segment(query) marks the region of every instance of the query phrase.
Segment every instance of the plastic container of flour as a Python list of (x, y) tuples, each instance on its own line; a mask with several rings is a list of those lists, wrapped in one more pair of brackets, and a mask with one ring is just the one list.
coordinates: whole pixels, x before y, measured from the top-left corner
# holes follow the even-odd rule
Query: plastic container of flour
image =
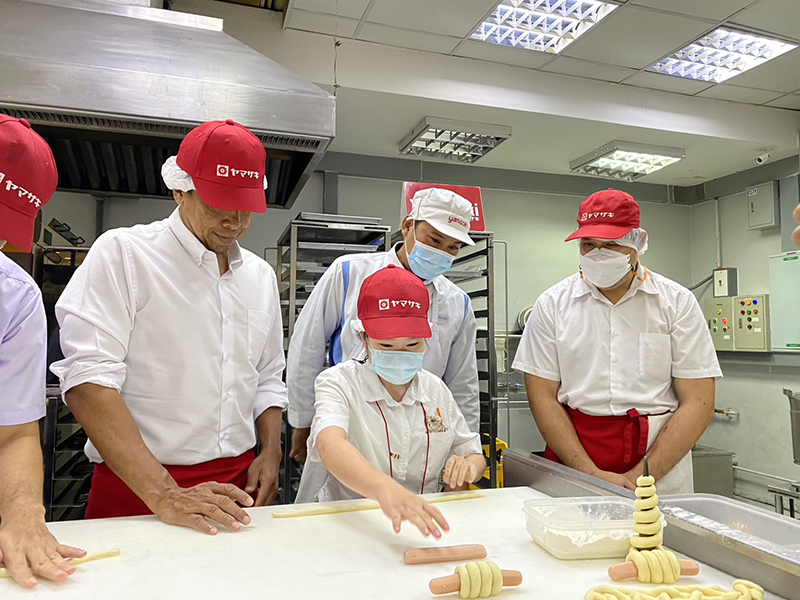
[(603, 497), (559, 498), (526, 500), (523, 505), (527, 528), (533, 540), (557, 558), (569, 560), (580, 559), (625, 558), (630, 547), (629, 539), (634, 533), (634, 500), (625, 498)]

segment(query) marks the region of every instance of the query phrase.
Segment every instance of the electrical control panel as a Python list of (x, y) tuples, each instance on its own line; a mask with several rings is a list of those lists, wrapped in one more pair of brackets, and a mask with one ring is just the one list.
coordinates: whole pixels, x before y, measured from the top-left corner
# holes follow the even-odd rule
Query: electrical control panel
[(735, 323), (734, 324), (734, 350), (750, 352), (768, 352), (770, 348), (769, 315), (769, 296), (765, 295), (739, 296), (735, 297), (733, 306)]
[(728, 297), (724, 298), (709, 298), (705, 300), (704, 309), (705, 315), (714, 345), (715, 349), (719, 351), (735, 351), (734, 338), (734, 298)]

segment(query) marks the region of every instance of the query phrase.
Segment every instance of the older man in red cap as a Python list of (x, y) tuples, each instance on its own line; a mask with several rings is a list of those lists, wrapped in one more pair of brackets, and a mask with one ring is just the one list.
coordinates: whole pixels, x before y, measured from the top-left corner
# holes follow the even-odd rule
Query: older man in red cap
[[(266, 211), (265, 149), (257, 137), (231, 120), (205, 123), (190, 132), (182, 142), (177, 157), (168, 159), (161, 172), (179, 207), (166, 220), (108, 231), (97, 240), (56, 305), (65, 359), (51, 366), (60, 378), (66, 401), (89, 436), (85, 451), (95, 467), (87, 508), (87, 519), (154, 513), (168, 523), (190, 527), (214, 535), (218, 530), (209, 520), (235, 531), (251, 521), (241, 506), (262, 505), (273, 501), (277, 493), (282, 411), (288, 402), (282, 376), (284, 365), (281, 318), (276, 277), (270, 265), (237, 244), (249, 225), (252, 213)], [(258, 440), (262, 450), (257, 458), (252, 451)]]
[[(0, 559), (14, 579), (24, 587), (35, 587), (37, 575), (59, 582), (76, 570), (65, 559), (84, 556), (83, 551), (58, 544), (45, 527), (43, 496), (43, 465), (37, 421), (46, 413), (45, 388), (47, 333), (41, 294), (33, 279), (0, 251), (0, 524)], [(55, 191), (58, 179), (55, 161), (48, 145), (31, 127), (27, 121), (0, 114), (0, 249), (8, 242), (27, 252), (31, 250), (36, 216)]]
[(579, 208), (578, 228), (567, 240), (580, 240), (581, 270), (541, 294), (530, 316), (513, 367), (524, 373), (531, 411), (548, 446), (544, 456), (629, 489), (643, 470), (643, 457), (648, 454), (650, 473), (658, 479), (660, 493), (692, 492), (693, 488), (690, 451), (714, 417), (715, 379), (722, 376), (704, 317), (693, 294), (684, 287), (643, 267), (639, 259), (647, 248), (647, 233), (640, 226), (640, 207), (629, 194), (611, 189), (592, 194)]

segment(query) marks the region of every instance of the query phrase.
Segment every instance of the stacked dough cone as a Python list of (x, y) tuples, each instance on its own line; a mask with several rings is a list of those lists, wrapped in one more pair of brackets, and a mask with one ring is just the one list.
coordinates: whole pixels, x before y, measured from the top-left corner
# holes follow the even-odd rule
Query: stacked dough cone
[(637, 478), (637, 482), (634, 518), (635, 522), (634, 529), (636, 534), (630, 538), (631, 548), (626, 560), (635, 564), (638, 571), (638, 581), (645, 583), (675, 583), (681, 575), (681, 566), (676, 556), (671, 552), (662, 548), (663, 537), (662, 533), (661, 512), (659, 508), (654, 477), (648, 475)]

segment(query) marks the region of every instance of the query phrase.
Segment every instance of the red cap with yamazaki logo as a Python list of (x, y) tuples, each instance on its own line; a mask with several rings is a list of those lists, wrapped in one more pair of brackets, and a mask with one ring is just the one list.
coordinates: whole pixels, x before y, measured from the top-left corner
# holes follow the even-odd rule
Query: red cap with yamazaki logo
[(389, 265), (365, 279), (361, 287), (357, 304), (358, 314), (366, 333), (370, 338), (382, 340), (404, 337), (432, 338), (432, 334), (428, 318), (430, 300), (428, 291), (424, 283), (416, 276), (405, 269), (393, 265)]
[(638, 204), (630, 194), (614, 189), (609, 189), (594, 193), (581, 204), (577, 220), (579, 226), (577, 230), (564, 241), (568, 241), (580, 238), (618, 239), (635, 229), (640, 227), (640, 208)]
[(189, 132), (181, 143), (176, 160), (178, 166), (190, 176), (201, 199), (210, 206), (222, 210), (241, 210), (261, 213), (266, 211), (266, 202), (264, 181), (266, 164), (266, 152), (264, 146), (254, 134), (240, 124), (229, 119), (224, 121), (215, 121), (204, 123)]
[(33, 131), (29, 122), (24, 119), (18, 119), (5, 115), (0, 115), (0, 239), (5, 240), (27, 252), (31, 252), (36, 217), (41, 207), (49, 201), (57, 186), (58, 175), (54, 157), (50, 148), (43, 138)]

